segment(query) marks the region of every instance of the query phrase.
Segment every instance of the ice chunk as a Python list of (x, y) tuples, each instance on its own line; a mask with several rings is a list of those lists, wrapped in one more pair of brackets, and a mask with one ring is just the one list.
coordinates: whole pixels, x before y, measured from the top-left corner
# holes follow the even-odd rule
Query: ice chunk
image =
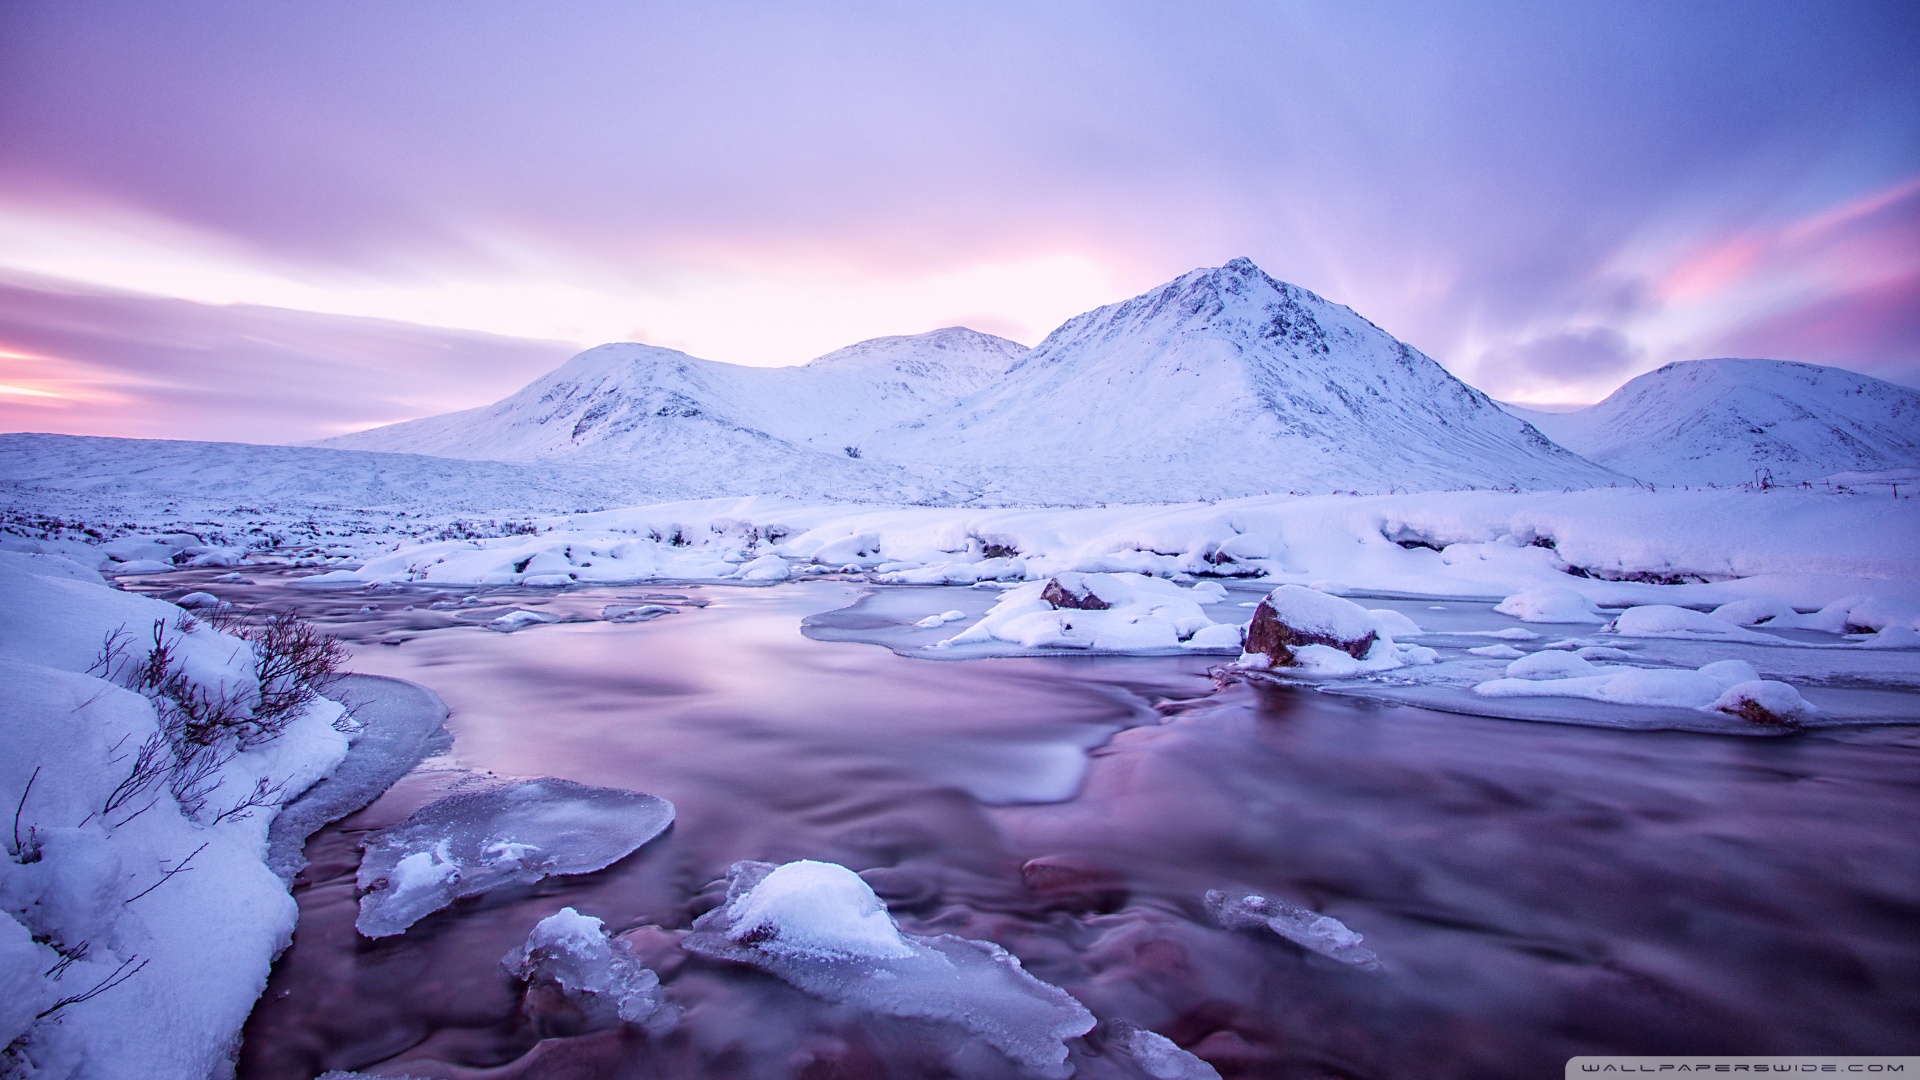
[(1798, 722), (1811, 715), (1814, 709), (1790, 684), (1767, 680), (1749, 680), (1733, 685), (1711, 704), (1711, 708), (1759, 723), (1785, 724)]
[(1588, 646), (1576, 649), (1574, 654), (1581, 658), (1590, 661), (1629, 661), (1635, 659), (1633, 654), (1622, 649), (1602, 646)]
[(1626, 609), (1605, 628), (1607, 632), (1634, 637), (1735, 640), (1761, 642), (1778, 642), (1777, 638), (1751, 631), (1705, 613), (1669, 605), (1648, 605)]
[(1467, 649), (1467, 653), (1474, 655), (1497, 659), (1515, 659), (1528, 655), (1510, 645), (1502, 644), (1495, 644)]
[(1222, 891), (1210, 890), (1205, 897), (1208, 909), (1222, 928), (1233, 930), (1267, 929), (1308, 950), (1338, 961), (1368, 970), (1379, 969), (1377, 954), (1362, 946), (1363, 937), (1336, 919), (1287, 902), (1253, 894), (1232, 898)]
[(939, 615), (929, 615), (915, 622), (914, 625), (920, 628), (936, 628), (945, 625), (945, 620)]
[(673, 821), (673, 805), (654, 796), (546, 778), (486, 790), (452, 795), (425, 806), (399, 825), (369, 835), (356, 882), (363, 892), (356, 927), (370, 939), (398, 934), (421, 918), (465, 896), (477, 895), (511, 882), (530, 883), (551, 875), (587, 873), (610, 865), (660, 834)]
[(488, 629), (508, 633), (537, 625), (559, 621), (557, 617), (543, 613), (521, 609), (517, 609), (495, 618), (486, 624)]
[(901, 933), (867, 884), (845, 867), (804, 860), (782, 866), (755, 862), (736, 863), (729, 871), (728, 902), (700, 917), (683, 943), (689, 951), (759, 967), (816, 996), (884, 1014), (953, 1023), (972, 1032), (1016, 1062), (1045, 1076), (1068, 1076), (1066, 1039), (1084, 1034), (1095, 1025), (1091, 1014), (1067, 993), (1026, 973), (1017, 959), (996, 944), (946, 935), (923, 937)]
[(1552, 623), (1600, 623), (1606, 621), (1594, 612), (1592, 603), (1579, 593), (1563, 587), (1548, 587), (1526, 591), (1506, 597), (1493, 611), (1529, 622)]
[(627, 942), (610, 939), (600, 919), (580, 914), (570, 906), (539, 922), (524, 944), (509, 952), (501, 962), (510, 975), (525, 982), (551, 982), (592, 1018), (606, 1023), (615, 1018), (660, 1033), (672, 1028), (680, 1011), (665, 1001), (658, 976), (640, 962)]
[(1509, 678), (1526, 679), (1558, 679), (1597, 674), (1595, 667), (1585, 659), (1573, 654), (1556, 651), (1541, 651), (1513, 660), (1507, 667), (1505, 673)]
[(1123, 1021), (1115, 1021), (1110, 1026), (1109, 1041), (1154, 1080), (1220, 1080), (1220, 1074), (1208, 1063), (1180, 1047), (1165, 1036)]
[(877, 895), (851, 870), (836, 864), (801, 859), (772, 869), (752, 890), (729, 902), (730, 935), (736, 940), (752, 940), (767, 950), (795, 955), (822, 954), (853, 958), (893, 959), (913, 956)]
[(203, 591), (195, 591), (182, 596), (174, 602), (179, 606), (185, 608), (218, 607), (221, 603), (216, 595)]
[(609, 621), (621, 623), (642, 622), (675, 612), (676, 608), (658, 604), (647, 604), (643, 605), (608, 605), (603, 607), (602, 616)]

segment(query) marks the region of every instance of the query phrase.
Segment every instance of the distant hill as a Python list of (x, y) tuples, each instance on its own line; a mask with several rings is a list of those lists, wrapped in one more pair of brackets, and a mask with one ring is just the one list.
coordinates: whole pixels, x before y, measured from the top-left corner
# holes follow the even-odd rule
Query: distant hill
[(1631, 380), (1600, 403), (1574, 412), (1547, 413), (1510, 406), (1509, 410), (1566, 447), (1598, 463), (1648, 482), (1686, 484), (1734, 484), (1753, 481), (1763, 472), (1780, 482), (1799, 482), (1844, 472), (1876, 472), (1920, 466), (1920, 391), (1842, 369), (1804, 363), (1759, 359), (1709, 359), (1672, 363)]

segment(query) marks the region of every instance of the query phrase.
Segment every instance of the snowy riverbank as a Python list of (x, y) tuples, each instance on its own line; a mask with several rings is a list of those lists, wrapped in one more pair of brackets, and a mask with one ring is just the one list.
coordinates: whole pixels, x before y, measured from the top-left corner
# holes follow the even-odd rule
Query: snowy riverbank
[(337, 703), (284, 676), (267, 658), (286, 654), (215, 628), (176, 605), (110, 588), (89, 570), (62, 558), (0, 551), (0, 736), (9, 750), (0, 761), (0, 802), (16, 811), (0, 871), (0, 1070), (50, 1077), (131, 1077), (200, 1080), (229, 1073), (240, 1030), (293, 929), (298, 909), (268, 862), (269, 831), (281, 806), (339, 768), (357, 725)]

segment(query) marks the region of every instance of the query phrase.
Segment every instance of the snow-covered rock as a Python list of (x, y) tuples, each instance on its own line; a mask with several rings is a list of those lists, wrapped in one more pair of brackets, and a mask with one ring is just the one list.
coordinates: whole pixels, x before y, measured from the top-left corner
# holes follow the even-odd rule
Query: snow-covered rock
[(1737, 641), (1768, 642), (1773, 639), (1708, 614), (1671, 605), (1646, 605), (1625, 609), (1602, 629), (1606, 632), (1627, 637), (1730, 640)]
[(1920, 391), (1838, 368), (1765, 359), (1714, 359), (1676, 362), (1631, 380), (1603, 401), (1586, 409), (1557, 414), (1513, 409), (1556, 442), (1589, 459), (1642, 480), (1665, 484), (1743, 484), (1770, 475), (1774, 482), (1799, 483), (1846, 471), (1874, 472), (1920, 465)]
[(1767, 680), (1749, 680), (1733, 684), (1710, 705), (1712, 709), (1738, 716), (1756, 723), (1773, 724), (1790, 724), (1803, 720), (1815, 710), (1789, 683)]
[(618, 1020), (639, 1025), (656, 1034), (670, 1030), (680, 1011), (665, 1000), (657, 974), (643, 965), (627, 942), (610, 938), (601, 919), (580, 914), (573, 907), (565, 907), (538, 923), (525, 942), (504, 956), (502, 964), (509, 974), (522, 982), (551, 984), (596, 1022)]
[(1211, 590), (1200, 595), (1166, 580), (1134, 574), (1068, 573), (1009, 589), (989, 612), (971, 627), (939, 643), (943, 647), (984, 644), (997, 641), (1029, 649), (1047, 648), (1124, 652), (1179, 650), (1201, 630), (1214, 625), (1200, 604), (1213, 598)]
[(1378, 955), (1362, 945), (1364, 938), (1336, 919), (1287, 902), (1255, 894), (1231, 896), (1221, 890), (1211, 890), (1204, 896), (1208, 910), (1223, 928), (1231, 930), (1268, 930), (1310, 951), (1344, 963), (1369, 970), (1379, 969)]
[[(1485, 697), (1560, 697), (1583, 698), (1612, 704), (1720, 711), (1763, 721), (1762, 709), (1777, 722), (1797, 721), (1812, 710), (1791, 685), (1761, 679), (1752, 665), (1742, 659), (1712, 662), (1696, 670), (1634, 667), (1606, 667), (1594, 669), (1595, 673), (1553, 677), (1544, 670), (1533, 675), (1510, 676), (1474, 685), (1473, 692)], [(1567, 654), (1537, 653), (1516, 665), (1541, 657)]]
[(1028, 974), (1015, 957), (993, 943), (945, 935), (926, 937), (902, 933), (870, 887), (850, 870), (833, 864), (805, 860), (780, 866), (744, 861), (729, 869), (727, 902), (700, 917), (682, 945), (692, 952), (760, 967), (814, 996), (890, 1015), (954, 1024), (974, 1034), (1018, 1064), (1040, 1076), (1070, 1076), (1064, 1040), (1086, 1034), (1096, 1023), (1084, 1007), (1063, 991)]
[(426, 805), (397, 826), (369, 834), (356, 880), (361, 894), (356, 928), (370, 939), (400, 934), (420, 919), (464, 896), (477, 895), (509, 883), (531, 883), (548, 876), (592, 872), (624, 858), (664, 831), (674, 818), (672, 804), (650, 795), (545, 778), (479, 791), (456, 793)]
[(1356, 603), (1299, 585), (1284, 585), (1274, 590), (1257, 607), (1246, 634), (1242, 664), (1265, 667), (1297, 665), (1299, 651), (1306, 647), (1317, 646), (1334, 648), (1355, 660), (1364, 660), (1381, 637), (1372, 614)]
[(1597, 668), (1588, 660), (1574, 653), (1558, 651), (1541, 651), (1520, 657), (1507, 665), (1505, 673), (1509, 679), (1558, 679), (1578, 677), (1595, 674)]

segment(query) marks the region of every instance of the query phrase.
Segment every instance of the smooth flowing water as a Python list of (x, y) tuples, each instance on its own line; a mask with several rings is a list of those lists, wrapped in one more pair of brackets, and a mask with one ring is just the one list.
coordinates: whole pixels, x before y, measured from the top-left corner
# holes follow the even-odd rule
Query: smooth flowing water
[[(302, 608), (353, 641), (355, 669), (425, 683), (450, 704), (455, 750), (309, 843), (299, 929), (246, 1030), (239, 1075), (250, 1080), (312, 1077), (331, 1068), (432, 1077), (899, 1077), (1015, 1074), (990, 1054), (951, 1055), (952, 1041), (921, 1022), (879, 1018), (813, 999), (768, 975), (681, 952), (677, 935), (722, 898), (724, 870), (736, 860), (824, 859), (863, 871), (906, 931), (994, 940), (1109, 1022), (1123, 1019), (1168, 1035), (1231, 1077), (1542, 1077), (1578, 1053), (1920, 1053), (1920, 729), (1846, 729), (1771, 739), (1611, 730), (1489, 719), (1356, 701), (1300, 689), (1213, 686), (1204, 657), (1008, 659), (942, 663), (903, 658), (877, 646), (803, 638), (801, 618), (851, 603), (861, 587), (832, 581), (764, 588), (606, 589), (568, 593), (542, 610), (589, 612), (663, 591), (707, 603), (642, 623), (575, 622), (498, 635), (425, 608), (446, 593), (333, 596), (264, 584), (236, 598)], [(393, 938), (369, 942), (353, 933), (356, 844), (459, 781), (461, 769), (629, 788), (672, 799), (679, 817), (669, 833), (605, 871), (465, 900)], [(587, 1030), (578, 1016), (531, 998), (499, 966), (538, 920), (568, 904), (628, 932), (686, 1016), (663, 1038), (627, 1026)], [(1201, 900), (1212, 887), (1256, 891), (1330, 913), (1364, 935), (1384, 966), (1370, 973), (1304, 953), (1286, 941), (1215, 928)], [(1147, 1076), (1101, 1049), (1101, 1030), (1074, 1050), (1080, 1076)]]

